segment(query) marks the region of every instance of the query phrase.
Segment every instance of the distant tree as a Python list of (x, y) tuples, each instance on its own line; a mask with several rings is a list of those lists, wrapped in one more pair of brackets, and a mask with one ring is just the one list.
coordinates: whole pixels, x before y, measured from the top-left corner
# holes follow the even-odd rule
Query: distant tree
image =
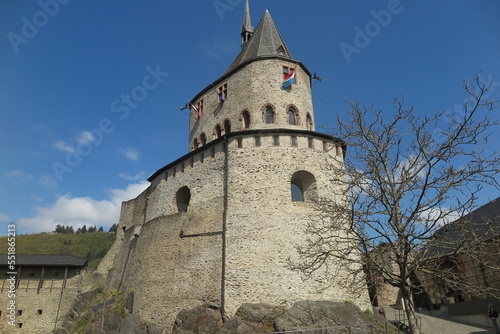
[(82, 233), (82, 228), (79, 228), (76, 230), (76, 234), (78, 234)]
[(89, 227), (87, 232), (91, 233), (96, 231), (96, 228), (93, 226), (91, 226)]
[(109, 232), (115, 232), (116, 234), (117, 230), (117, 224), (113, 224), (108, 231)]
[(86, 225), (83, 225), (82, 229), (81, 227), (81, 233), (87, 233), (87, 229)]
[(67, 226), (66, 230), (67, 232), (68, 233), (74, 234), (72, 233), (74, 233), (74, 229), (73, 226)]
[[(498, 101), (491, 97), (491, 83), (485, 83), (478, 74), (473, 80), (465, 81), (464, 86), (467, 96), (459, 112), (440, 111), (430, 116), (417, 116), (413, 108), (405, 109), (403, 99), (394, 99), (396, 111), (392, 114), (351, 102), (347, 122), (338, 116), (334, 134), (347, 144), (345, 158), (325, 167), (334, 171), (332, 182), (340, 185), (341, 199), (318, 199), (318, 215), (309, 225), (310, 238), (307, 247), (297, 248), (303, 261), (291, 265), (306, 275), (325, 272), (325, 279), (334, 284), (345, 284), (347, 273), (357, 278), (361, 271), (357, 254), (362, 253), (364, 262), (386, 282), (398, 288), (402, 297), (411, 333), (419, 334), (412, 292), (421, 288), (411, 278), (418, 271), (446, 280), (447, 284), (462, 289), (473, 288), (452, 270), (445, 271), (430, 259), (430, 249), (449, 249), (453, 241), (452, 252), (480, 259), (476, 253), (482, 232), (472, 227), (453, 240), (443, 240), (438, 232), (443, 223), (465, 215), (476, 207), (479, 192), (486, 184), (500, 189), (497, 179), (500, 166), (499, 154), (495, 151), (487, 151), (482, 145), (487, 142), (489, 134), (498, 123), (481, 114), (480, 110), (490, 111), (498, 107)], [(493, 231), (491, 226), (485, 221), (485, 229)], [(498, 295), (498, 291), (488, 290), (492, 294)]]
[(103, 232), (103, 228), (101, 225), (98, 230), (98, 232)]
[(63, 230), (64, 227), (59, 224), (57, 224), (55, 229), (54, 232), (57, 233), (64, 233)]

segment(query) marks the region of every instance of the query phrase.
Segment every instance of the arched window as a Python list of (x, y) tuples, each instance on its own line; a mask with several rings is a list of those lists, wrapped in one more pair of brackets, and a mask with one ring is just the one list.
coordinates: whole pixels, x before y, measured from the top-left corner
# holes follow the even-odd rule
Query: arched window
[(193, 143), (193, 149), (197, 149), (199, 147), (199, 143), (198, 138), (194, 138)]
[(250, 127), (251, 117), (250, 119), (250, 114), (249, 112), (245, 110), (242, 114), (243, 123), (243, 127), (244, 129), (248, 129)]
[(206, 145), (206, 137), (205, 133), (202, 133), (200, 136), (200, 141), (202, 146)]
[(265, 116), (265, 123), (267, 124), (271, 124), (275, 122), (275, 113), (274, 109), (270, 106), (268, 106), (266, 107)]
[(182, 212), (187, 212), (191, 197), (190, 189), (186, 186), (183, 186), (177, 191), (176, 196), (177, 208), (179, 213)]
[(306, 171), (298, 171), (292, 175), (291, 182), (291, 197), (292, 201), (313, 201), (317, 199), (317, 191), (316, 180), (314, 176), (310, 173)]
[(306, 118), (306, 122), (307, 130), (308, 130), (312, 131), (313, 129), (313, 123), (311, 115), (308, 113), (307, 112)]
[(231, 132), (231, 123), (229, 119), (226, 119), (224, 122), (224, 128), (225, 134), (227, 134)]
[(291, 107), (288, 110), (287, 114), (288, 116), (288, 123), (291, 125), (297, 125), (297, 117), (295, 108)]
[(222, 135), (222, 129), (220, 125), (218, 124), (217, 124), (214, 130), (214, 134), (216, 138), (220, 138)]

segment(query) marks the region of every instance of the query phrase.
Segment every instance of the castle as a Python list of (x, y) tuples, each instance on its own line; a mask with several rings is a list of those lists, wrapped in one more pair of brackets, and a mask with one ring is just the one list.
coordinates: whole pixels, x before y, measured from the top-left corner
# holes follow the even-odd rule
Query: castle
[(339, 185), (330, 183), (331, 165), (342, 165), (344, 148), (338, 139), (315, 131), (314, 114), (311, 91), (311, 73), (301, 62), (293, 58), (268, 11), (263, 16), (256, 28), (252, 27), (247, 0), (241, 32), (242, 50), (223, 74), (193, 97), (190, 103), (189, 152), (155, 172), (149, 179), (150, 187), (133, 200), (123, 203), (117, 240), (101, 267), (110, 269), (107, 288), (134, 291), (134, 308), (141, 319), (158, 325), (172, 322), (181, 309), (207, 304), (220, 308), (224, 315), (232, 315), (243, 302), (261, 302), (278, 305), (287, 305), (300, 299), (354, 300), (365, 307), (369, 306), (368, 292), (356, 298), (351, 291), (337, 287), (322, 287), (326, 283), (313, 279), (303, 280), (300, 274), (289, 268), (288, 260), (298, 260), (296, 245), (303, 245), (307, 237), (305, 230), (315, 212), (315, 199), (322, 197), (334, 198), (340, 195)]
[(351, 300), (364, 309), (370, 306), (367, 290), (358, 295), (344, 287), (330, 286), (316, 276), (304, 281), (300, 273), (291, 269), (289, 263), (300, 260), (296, 247), (305, 244), (308, 237), (305, 229), (317, 211), (316, 200), (322, 197), (341, 201), (342, 186), (331, 182), (332, 165), (342, 167), (345, 147), (339, 139), (315, 131), (314, 114), (311, 91), (312, 75), (303, 63), (293, 58), (268, 10), (255, 28), (251, 25), (249, 5), (247, 0), (241, 32), (242, 50), (222, 75), (194, 96), (189, 104), (189, 153), (157, 170), (148, 180), (151, 185), (136, 198), (123, 203), (116, 241), (96, 271), (107, 277), (106, 289), (116, 289), (133, 293), (134, 315), (161, 328), (170, 328), (180, 310), (201, 305), (209, 305), (220, 309), (224, 316), (232, 316), (242, 303), (264, 303), (287, 306), (298, 300)]

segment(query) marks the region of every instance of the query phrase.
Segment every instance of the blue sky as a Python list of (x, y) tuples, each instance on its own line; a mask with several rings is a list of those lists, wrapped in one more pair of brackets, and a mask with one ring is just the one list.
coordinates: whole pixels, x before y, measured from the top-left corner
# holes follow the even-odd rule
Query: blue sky
[[(56, 224), (80, 226), (84, 224), (107, 228), (118, 220), (121, 201), (133, 198), (147, 186), (146, 177), (188, 151), (188, 113), (178, 109), (222, 74), (239, 52), (244, 0), (168, 1), (101, 1), (51, 0), (29, 1), (5, 0), (0, 3), (0, 145), (2, 155), (0, 170), (0, 227), (17, 221), (19, 234), (52, 231)], [(494, 95), (500, 96), (500, 2), (496, 0), (470, 1), (342, 1), (250, 0), (252, 22), (255, 27), (267, 8), (295, 59), (301, 60), (311, 72), (317, 72), (324, 80), (313, 84), (316, 125), (331, 125), (337, 113), (342, 114), (349, 109), (343, 98), (376, 105), (380, 109), (390, 109), (392, 98), (404, 94), (407, 105), (413, 105), (420, 116), (440, 110), (453, 109), (465, 99), (462, 82), (480, 70), (484, 78), (493, 81)], [(484, 204), (500, 195), (489, 187), (481, 195)], [(492, 148), (500, 141), (500, 135), (495, 133), (490, 144)], [(491, 117), (498, 118), (498, 110), (489, 113)], [(0, 235), (6, 235), (5, 227), (0, 229)]]

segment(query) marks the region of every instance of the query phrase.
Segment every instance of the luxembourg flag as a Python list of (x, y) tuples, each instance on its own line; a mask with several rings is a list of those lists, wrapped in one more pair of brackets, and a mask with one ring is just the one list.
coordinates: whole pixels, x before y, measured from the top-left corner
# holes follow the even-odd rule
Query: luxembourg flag
[(284, 79), (285, 80), (282, 85), (283, 88), (286, 88), (292, 84), (296, 83), (295, 82), (295, 77), (296, 69), (293, 69), (293, 71), (285, 76)]

